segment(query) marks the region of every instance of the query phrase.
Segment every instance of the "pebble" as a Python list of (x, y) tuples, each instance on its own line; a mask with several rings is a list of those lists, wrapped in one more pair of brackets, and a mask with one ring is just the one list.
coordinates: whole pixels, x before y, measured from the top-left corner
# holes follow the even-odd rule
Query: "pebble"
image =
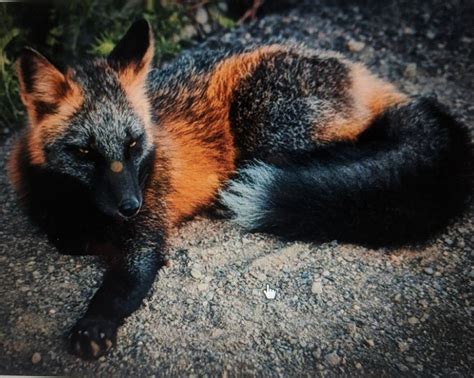
[(424, 268), (424, 272), (429, 275), (432, 275), (434, 272), (433, 268), (429, 267), (425, 267), (427, 268)]
[(357, 362), (355, 365), (356, 369), (361, 370), (363, 369), (361, 368), (363, 368), (361, 363)]
[(336, 352), (334, 352), (327, 354), (325, 357), (326, 362), (333, 366), (339, 365), (341, 361), (341, 359), (337, 354)]
[(404, 76), (407, 78), (412, 78), (416, 77), (417, 73), (417, 67), (416, 63), (409, 63), (406, 67), (404, 71)]
[(400, 371), (405, 372), (409, 370), (409, 368), (405, 365), (401, 363), (398, 363), (397, 366)]
[(363, 50), (366, 44), (360, 41), (353, 40), (349, 40), (347, 44), (347, 48), (352, 52), (359, 52)]
[(197, 35), (198, 33), (198, 32), (194, 26), (190, 25), (186, 25), (182, 30), (181, 33), (181, 37), (185, 39), (190, 39)]
[(346, 328), (349, 335), (354, 335), (356, 333), (357, 329), (357, 327), (355, 323), (349, 323)]
[(409, 348), (408, 344), (406, 342), (402, 341), (400, 342), (398, 342), (398, 347), (401, 353), (402, 351), (402, 353), (408, 350)]
[(315, 294), (322, 294), (323, 290), (322, 284), (320, 280), (315, 280), (312, 285), (311, 290), (312, 293)]
[(408, 317), (408, 323), (412, 325), (418, 324), (419, 322), (418, 318), (414, 317), (410, 317), (409, 319)]
[(403, 296), (399, 293), (395, 295), (394, 300), (394, 301), (398, 303), (401, 302), (402, 297)]
[(37, 364), (41, 362), (42, 358), (41, 354), (39, 352), (35, 352), (35, 354), (34, 352), (31, 358), (31, 362), (34, 364)]
[(321, 357), (321, 350), (322, 349), (318, 348), (316, 349), (312, 352), (313, 356), (317, 359), (320, 359)]
[(375, 343), (373, 339), (366, 339), (365, 341), (367, 345), (368, 346), (370, 347), (374, 347), (375, 345)]
[(428, 308), (429, 304), (427, 300), (423, 299), (422, 298), (419, 302), (420, 305), (424, 308)]
[(200, 279), (204, 276), (203, 275), (198, 269), (194, 268), (191, 271), (191, 276), (196, 279)]
[(195, 16), (196, 21), (200, 24), (203, 25), (207, 23), (209, 18), (208, 15), (207, 11), (203, 8), (202, 7), (198, 9)]

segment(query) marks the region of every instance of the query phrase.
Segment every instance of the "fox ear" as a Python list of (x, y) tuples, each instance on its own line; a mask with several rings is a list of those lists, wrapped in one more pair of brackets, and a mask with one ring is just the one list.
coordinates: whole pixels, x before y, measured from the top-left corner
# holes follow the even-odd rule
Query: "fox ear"
[(71, 97), (78, 95), (78, 87), (70, 78), (71, 71), (65, 75), (46, 58), (35, 50), (30, 48), (24, 48), (21, 53), (16, 63), (17, 75), (19, 80), (20, 96), (29, 114), (33, 121), (38, 121), (47, 115), (56, 113), (59, 107), (66, 101), (71, 102)]
[(107, 58), (109, 65), (118, 72), (124, 84), (130, 84), (140, 78), (144, 78), (148, 72), (153, 56), (154, 48), (153, 37), (150, 25), (144, 18), (133, 23), (123, 38), (119, 42)]
[(18, 78), (19, 78), (20, 90), (22, 97), (29, 97), (37, 95), (49, 95), (53, 96), (62, 89), (62, 85), (65, 81), (64, 75), (48, 60), (42, 55), (32, 48), (24, 48), (21, 53), (16, 65)]

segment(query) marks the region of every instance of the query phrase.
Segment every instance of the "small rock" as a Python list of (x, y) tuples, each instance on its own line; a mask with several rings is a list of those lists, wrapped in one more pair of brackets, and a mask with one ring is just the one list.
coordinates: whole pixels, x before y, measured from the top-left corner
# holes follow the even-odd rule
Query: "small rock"
[(323, 271), (322, 276), (327, 278), (328, 277), (330, 276), (330, 272), (328, 270), (324, 270), (326, 271)]
[(355, 364), (356, 369), (361, 370), (362, 370), (362, 364), (358, 362)]
[(400, 342), (398, 342), (398, 347), (401, 353), (406, 352), (409, 348), (408, 344), (406, 342), (402, 341)]
[(194, 268), (191, 271), (191, 276), (196, 279), (200, 279), (204, 276), (203, 275), (198, 269)]
[(315, 294), (322, 294), (323, 290), (323, 289), (322, 285), (321, 280), (315, 280), (312, 285), (311, 290), (312, 293)]
[(405, 365), (401, 363), (398, 363), (397, 366), (400, 371), (405, 372), (409, 370), (409, 368)]
[(426, 34), (427, 38), (429, 39), (433, 39), (437, 36), (436, 35), (433, 31), (428, 31)]
[(415, 317), (412, 317), (408, 318), (408, 323), (412, 325), (418, 324), (419, 322), (419, 320)]
[(413, 28), (409, 27), (405, 27), (403, 30), (404, 33), (408, 35), (413, 35), (415, 34), (415, 30)]
[(32, 356), (31, 358), (31, 362), (34, 364), (37, 364), (41, 362), (42, 357), (40, 353), (39, 352), (35, 352)]
[(357, 329), (357, 327), (355, 323), (349, 323), (346, 328), (348, 333), (350, 334), (348, 335), (354, 335), (356, 333)]
[(425, 269), (424, 267), (424, 272), (429, 275), (431, 275), (435, 272), (434, 271), (431, 267), (426, 267)]
[(399, 293), (395, 295), (394, 300), (394, 301), (398, 303), (401, 302), (402, 297), (403, 296)]
[(353, 309), (357, 311), (361, 309), (361, 307), (359, 305), (355, 304), (352, 306)]
[(407, 65), (404, 71), (404, 76), (407, 78), (415, 78), (417, 74), (417, 67), (416, 63), (411, 63)]
[(52, 265), (48, 266), (47, 271), (48, 273), (52, 273), (55, 269), (54, 266), (50, 266)]
[(207, 23), (209, 19), (207, 11), (204, 8), (200, 7), (197, 11), (195, 16), (195, 20), (200, 24), (203, 25)]
[(370, 339), (366, 339), (365, 341), (368, 346), (370, 347), (374, 347), (375, 343), (374, 340)]
[(341, 361), (341, 359), (337, 354), (336, 352), (334, 352), (327, 354), (325, 357), (326, 362), (333, 366), (339, 365)]
[(347, 44), (347, 48), (352, 52), (359, 52), (363, 50), (365, 46), (365, 43), (361, 42), (362, 41), (349, 40)]
[(199, 283), (197, 287), (199, 291), (206, 291), (208, 289), (209, 285), (206, 283)]
[(197, 35), (198, 33), (198, 32), (194, 26), (190, 25), (186, 25), (182, 30), (181, 33), (181, 37), (185, 39), (190, 39)]
[(313, 356), (317, 359), (320, 359), (321, 355), (321, 350), (322, 349), (318, 348), (316, 349), (312, 352)]
[(405, 356), (405, 360), (410, 363), (415, 363), (415, 358), (411, 356), (407, 356), (406, 358)]

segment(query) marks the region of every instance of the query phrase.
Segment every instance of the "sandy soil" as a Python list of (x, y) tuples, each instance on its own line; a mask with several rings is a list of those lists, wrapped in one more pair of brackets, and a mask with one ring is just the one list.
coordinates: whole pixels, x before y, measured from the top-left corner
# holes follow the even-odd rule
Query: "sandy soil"
[[(373, 250), (336, 242), (322, 244), (286, 243), (265, 235), (245, 233), (224, 221), (199, 217), (181, 227), (172, 240), (172, 265), (160, 273), (151, 295), (119, 332), (119, 344), (111, 354), (95, 362), (84, 362), (66, 353), (67, 332), (84, 309), (89, 298), (100, 283), (102, 270), (94, 258), (59, 256), (21, 213), (4, 175), (4, 161), (11, 142), (11, 138), (0, 146), (0, 273), (2, 277), (0, 311), (0, 373), (44, 374), (139, 375), (213, 374), (283, 375), (386, 375), (473, 376), (473, 340), (472, 299), (474, 240), (473, 209), (426, 245), (393, 250)], [(312, 46), (338, 50), (356, 60), (366, 62), (372, 69), (412, 94), (435, 94), (463, 121), (472, 127), (474, 118), (473, 61), (473, 32), (468, 30), (466, 9), (442, 5), (430, 8), (420, 5), (380, 6), (369, 12), (363, 7), (329, 7), (317, 1), (307, 1), (287, 13), (268, 16), (250, 25), (210, 38), (197, 48), (282, 36), (305, 42)], [(267, 284), (278, 291), (275, 300), (266, 300), (263, 290)]]

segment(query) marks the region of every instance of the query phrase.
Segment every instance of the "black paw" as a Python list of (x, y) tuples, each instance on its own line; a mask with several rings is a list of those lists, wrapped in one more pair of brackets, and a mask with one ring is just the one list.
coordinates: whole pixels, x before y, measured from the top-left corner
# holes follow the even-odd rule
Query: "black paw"
[(77, 323), (72, 330), (70, 338), (71, 344), (71, 352), (76, 355), (84, 359), (96, 359), (108, 352), (115, 343), (116, 342), (117, 324), (108, 320), (93, 318), (82, 318)]

